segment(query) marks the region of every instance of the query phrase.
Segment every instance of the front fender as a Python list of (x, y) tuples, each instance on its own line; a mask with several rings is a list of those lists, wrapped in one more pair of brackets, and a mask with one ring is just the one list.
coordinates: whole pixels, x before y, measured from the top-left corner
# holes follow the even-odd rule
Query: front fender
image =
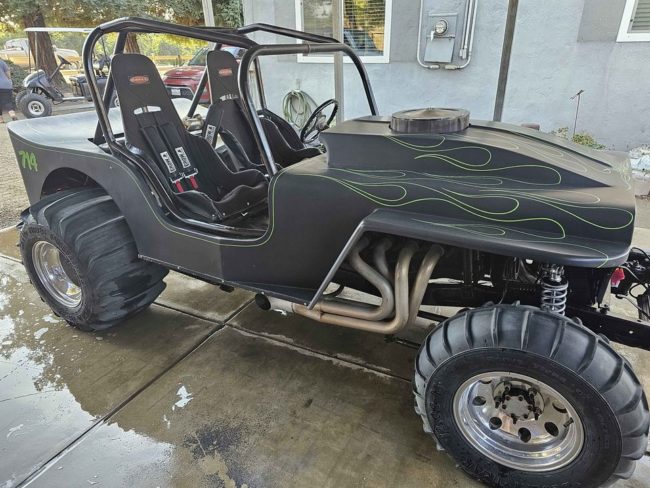
[(560, 239), (553, 235), (546, 235), (542, 232), (527, 234), (507, 226), (473, 222), (436, 216), (431, 218), (425, 214), (388, 209), (377, 209), (361, 221), (347, 242), (310, 303), (310, 309), (317, 303), (352, 248), (363, 235), (370, 232), (419, 240), (489, 253), (569, 266), (595, 268), (616, 266), (626, 261), (629, 253), (629, 248), (625, 243), (606, 241), (588, 240), (570, 236)]

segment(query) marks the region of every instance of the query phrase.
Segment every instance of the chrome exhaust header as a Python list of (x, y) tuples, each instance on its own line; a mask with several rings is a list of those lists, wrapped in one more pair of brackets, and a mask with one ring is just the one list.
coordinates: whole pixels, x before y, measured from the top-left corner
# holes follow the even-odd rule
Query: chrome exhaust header
[[(412, 287), (409, 283), (409, 271), (412, 260), (419, 247), (414, 241), (407, 242), (400, 251), (393, 276), (390, 274), (386, 259), (386, 252), (392, 243), (387, 239), (382, 239), (374, 249), (373, 257), (377, 270), (364, 261), (360, 254), (370, 243), (365, 237), (350, 251), (349, 263), (357, 272), (377, 289), (382, 300), (378, 307), (358, 302), (337, 298), (321, 300), (311, 309), (303, 305), (280, 299), (258, 295), (255, 300), (261, 308), (296, 314), (324, 323), (389, 335), (395, 334), (418, 320), (418, 314), (428, 283), (437, 263), (444, 253), (443, 247), (432, 244), (422, 261)], [(389, 281), (391, 277), (394, 285)]]

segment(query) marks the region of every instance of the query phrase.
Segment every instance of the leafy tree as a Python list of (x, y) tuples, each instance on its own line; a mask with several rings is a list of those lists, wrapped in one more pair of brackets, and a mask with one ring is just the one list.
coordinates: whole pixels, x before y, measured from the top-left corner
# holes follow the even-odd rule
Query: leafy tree
[[(16, 28), (21, 25), (26, 28), (31, 27), (46, 27), (44, 13), (49, 11), (47, 1), (31, 0), (0, 0), (0, 12), (4, 12), (1, 16), (0, 21)], [(49, 73), (54, 72), (58, 63), (54, 53), (50, 36), (47, 32), (41, 32), (37, 33), (28, 33), (29, 42), (32, 55), (36, 54), (35, 64)], [(65, 81), (62, 74), (58, 73), (53, 77), (53, 82), (59, 85), (64, 85)], [(38, 44), (38, 49), (34, 48)]]
[[(201, 0), (172, 0), (174, 1), (160, 3), (149, 12), (154, 15), (161, 18), (165, 18), (173, 22), (186, 25), (202, 25), (204, 22)], [(213, 0), (214, 19), (217, 26), (238, 27), (243, 24), (243, 12), (241, 0)]]
[[(16, 31), (23, 27), (44, 27), (48, 25), (73, 26), (82, 27), (93, 26), (122, 16), (137, 16), (157, 18), (185, 25), (199, 25), (204, 23), (201, 0), (0, 0), (0, 25), (2, 29)], [(51, 36), (47, 33), (30, 33), (28, 37), (33, 52), (37, 52), (37, 65), (52, 74), (58, 63), (53, 51)], [(243, 24), (243, 14), (241, 0), (214, 0), (215, 25), (235, 27)], [(140, 47), (135, 34), (127, 38), (126, 50), (132, 52), (140, 52)], [(59, 72), (53, 81), (60, 85), (66, 83)], [(39, 49), (33, 49), (37, 42)]]

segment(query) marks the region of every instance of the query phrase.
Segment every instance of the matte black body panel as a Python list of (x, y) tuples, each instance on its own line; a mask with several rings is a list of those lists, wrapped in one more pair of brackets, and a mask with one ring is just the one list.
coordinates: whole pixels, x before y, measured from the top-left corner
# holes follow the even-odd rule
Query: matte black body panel
[[(393, 138), (375, 131), (387, 131), (385, 122), (348, 121), (323, 134), (330, 153), (307, 160), (283, 170), (272, 178), (269, 190), (270, 227), (262, 237), (253, 239), (233, 239), (194, 229), (173, 220), (158, 204), (143, 176), (129, 163), (116, 158), (90, 142), (98, 118), (91, 112), (9, 123), (10, 133), (31, 203), (39, 200), (46, 177), (55, 169), (70, 168), (86, 173), (109, 192), (127, 218), (142, 256), (190, 273), (305, 302), (311, 300), (358, 226), (365, 230), (385, 232), (489, 252), (581, 267), (616, 266), (627, 259), (634, 222), (634, 201), (623, 156), (600, 152), (584, 155), (583, 150), (553, 138), (551, 144), (543, 143), (536, 132), (507, 135), (514, 126), (472, 127), (465, 136), (447, 135), (442, 143), (439, 136)], [(117, 109), (111, 109), (111, 123), (118, 134), (121, 126)], [(36, 169), (26, 163), (22, 152), (34, 154)], [(174, 102), (182, 114), (190, 101), (179, 99)], [(481, 159), (489, 151), (491, 159)]]
[(366, 117), (341, 124), (324, 133), (322, 137), (328, 149), (330, 174), (349, 190), (376, 202), (378, 206), (425, 214), (410, 221), (429, 226), (436, 240), (441, 240), (441, 234), (449, 234), (449, 239), (469, 243), (467, 247), (475, 247), (477, 239), (485, 241), (478, 249), (569, 265), (590, 267), (613, 266), (625, 260), (631, 243), (635, 213), (635, 203), (630, 181), (629, 163), (626, 154), (592, 150), (534, 130), (498, 123), (474, 122), (467, 130), (453, 134), (409, 135), (392, 133), (386, 118)]

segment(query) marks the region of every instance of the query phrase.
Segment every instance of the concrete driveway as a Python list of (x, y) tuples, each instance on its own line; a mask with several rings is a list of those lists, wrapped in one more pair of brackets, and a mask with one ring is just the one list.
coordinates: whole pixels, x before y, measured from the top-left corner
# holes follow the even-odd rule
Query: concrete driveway
[[(299, 318), (258, 311), (247, 292), (225, 293), (218, 288), (173, 273), (167, 278), (168, 288), (148, 311), (104, 333), (82, 333), (56, 318), (40, 300), (27, 279), (16, 250), (17, 233), (12, 229), (0, 233), (0, 486), (64, 487), (351, 487), (470, 487), (479, 485), (465, 476), (423, 431), (413, 408), (410, 386), (414, 351), (362, 332), (323, 326)], [(650, 353), (628, 348), (619, 348), (635, 367), (650, 392)], [(618, 483), (619, 487), (650, 487), (650, 459), (644, 458), (631, 481)]]

